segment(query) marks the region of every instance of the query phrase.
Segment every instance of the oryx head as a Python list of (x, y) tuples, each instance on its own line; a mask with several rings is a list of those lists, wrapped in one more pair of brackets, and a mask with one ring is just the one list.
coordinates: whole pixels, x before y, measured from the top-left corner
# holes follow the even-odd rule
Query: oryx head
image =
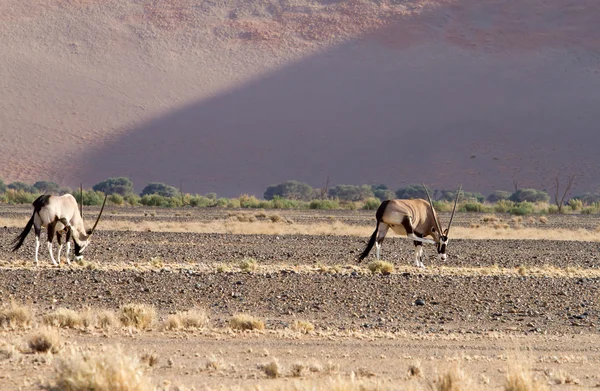
[(438, 255), (438, 260), (445, 261), (447, 257), (447, 247), (449, 239), (449, 232), (455, 212), (460, 193), (462, 189), (462, 185), (457, 192), (451, 216), (449, 221), (448, 226), (445, 230), (442, 230), (441, 225), (433, 207), (433, 203), (428, 190), (426, 186), (423, 184), (425, 190), (427, 195), (430, 209), (430, 213), (435, 224), (431, 227), (431, 231), (434, 237), (434, 240), (436, 243)]
[[(98, 216), (92, 228), (80, 233), (75, 233), (73, 237), (74, 237), (74, 249), (75, 259), (79, 260), (83, 257), (82, 254), (85, 249), (90, 243), (90, 239), (94, 232), (102, 214), (107, 199), (107, 195), (105, 195), (105, 198)], [(83, 222), (83, 198), (81, 198), (80, 213)]]

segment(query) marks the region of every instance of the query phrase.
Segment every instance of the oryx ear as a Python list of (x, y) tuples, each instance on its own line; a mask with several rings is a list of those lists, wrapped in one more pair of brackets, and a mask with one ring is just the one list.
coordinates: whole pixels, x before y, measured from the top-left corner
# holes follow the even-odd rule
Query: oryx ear
[(444, 236), (448, 236), (448, 234), (449, 230), (447, 228), (444, 232)]
[(432, 226), (431, 228), (431, 232), (434, 233), (436, 232), (436, 230), (435, 226)]

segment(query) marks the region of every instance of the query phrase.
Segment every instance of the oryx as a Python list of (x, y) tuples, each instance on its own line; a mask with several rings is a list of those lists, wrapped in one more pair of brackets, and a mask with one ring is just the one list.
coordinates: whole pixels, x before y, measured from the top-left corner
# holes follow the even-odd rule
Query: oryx
[[(415, 266), (424, 267), (422, 260), (423, 254), (422, 243), (436, 244), (439, 259), (443, 261), (447, 257), (446, 253), (449, 233), (462, 186), (458, 190), (447, 229), (443, 232), (437, 215), (435, 211), (427, 188), (423, 184), (429, 201), (421, 199), (400, 199), (383, 201), (376, 212), (376, 228), (363, 252), (359, 255), (359, 260), (363, 260), (367, 256), (374, 245), (376, 245), (376, 254), (378, 261), (380, 257), (380, 247), (390, 227), (396, 234), (405, 235), (409, 238), (413, 239), (415, 247)], [(433, 240), (424, 237), (431, 236)]]
[(59, 262), (60, 260), (60, 251), (62, 248), (62, 237), (61, 233), (66, 233), (67, 251), (67, 261), (69, 264), (70, 236), (74, 238), (74, 244), (75, 260), (82, 259), (82, 253), (89, 243), (89, 241), (100, 219), (106, 202), (106, 195), (99, 214), (95, 223), (91, 229), (86, 230), (84, 224), (83, 219), (76, 200), (71, 194), (67, 194), (60, 196), (44, 194), (36, 199), (32, 204), (34, 208), (32, 216), (21, 233), (14, 240), (16, 243), (12, 250), (15, 251), (21, 247), (33, 225), (36, 237), (35, 250), (35, 261), (37, 266), (38, 262), (39, 239), (42, 227), (47, 227), (47, 244), (52, 262), (55, 266), (58, 265), (53, 255), (52, 246), (52, 241), (56, 233), (59, 243)]

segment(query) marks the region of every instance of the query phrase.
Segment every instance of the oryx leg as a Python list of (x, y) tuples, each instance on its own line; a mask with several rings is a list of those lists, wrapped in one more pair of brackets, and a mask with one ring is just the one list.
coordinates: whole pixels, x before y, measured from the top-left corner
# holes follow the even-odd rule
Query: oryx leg
[(47, 242), (48, 248), (51, 259), (54, 266), (57, 266), (58, 264), (55, 259), (53, 255), (52, 247), (52, 242), (54, 238), (55, 231), (55, 227), (56, 223), (54, 221), (53, 223), (49, 223), (47, 227), (47, 237), (48, 235)]
[(379, 225), (378, 229), (378, 233), (375, 245), (376, 245), (376, 256), (377, 260), (380, 260), (380, 255), (381, 243), (383, 242), (389, 228), (389, 226), (382, 222)]
[(423, 268), (425, 268), (425, 267), (422, 261), (423, 257), (423, 247), (421, 242), (415, 241), (414, 240), (415, 250), (415, 256), (414, 254), (415, 260), (415, 266)]
[(40, 227), (35, 224), (34, 223), (35, 243), (35, 259), (36, 267), (38, 264), (38, 258), (40, 242), (41, 227)]
[(70, 252), (71, 244), (70, 242), (72, 231), (70, 226), (66, 228), (66, 245), (67, 249), (66, 250), (66, 256), (67, 264), (70, 264)]
[(62, 241), (62, 235), (60, 232), (56, 232), (57, 241), (59, 246), (58, 251), (57, 259), (59, 264), (60, 264), (61, 256), (61, 251), (63, 246)]

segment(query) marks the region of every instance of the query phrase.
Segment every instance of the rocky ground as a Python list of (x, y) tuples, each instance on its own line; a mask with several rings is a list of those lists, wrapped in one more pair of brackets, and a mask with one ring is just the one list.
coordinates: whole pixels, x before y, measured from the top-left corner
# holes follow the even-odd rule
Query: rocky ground
[[(82, 265), (51, 267), (45, 246), (41, 247), (40, 266), (34, 268), (32, 236), (18, 253), (10, 252), (10, 244), (21, 228), (7, 226), (0, 229), (0, 297), (30, 304), (41, 315), (58, 307), (81, 309), (86, 307), (116, 309), (124, 303), (146, 303), (155, 305), (161, 317), (196, 306), (208, 308), (212, 327), (226, 328), (228, 319), (239, 311), (264, 318), (268, 330), (287, 330), (295, 319), (311, 321), (318, 332), (387, 332), (440, 338), (455, 335), (471, 338), (488, 336), (493, 333), (538, 341), (544, 349), (557, 349), (567, 355), (571, 348), (557, 348), (555, 343), (568, 336), (583, 335), (593, 339), (599, 334), (600, 312), (600, 259), (599, 244), (595, 242), (535, 240), (452, 240), (449, 259), (441, 265), (431, 248), (427, 249), (427, 270), (411, 267), (412, 243), (398, 237), (387, 238), (383, 248), (384, 259), (393, 263), (396, 270), (389, 275), (373, 274), (366, 268), (373, 256), (359, 264), (356, 258), (368, 239), (352, 236), (202, 234), (197, 233), (98, 231)], [(368, 225), (370, 212), (329, 212), (294, 211), (277, 213), (306, 222), (326, 220), (332, 214), (337, 219)], [(205, 220), (225, 218), (229, 211), (213, 209), (192, 212), (188, 219), (203, 213)], [(132, 209), (130, 214), (137, 219), (178, 219), (186, 213), (168, 211), (172, 216), (143, 216), (144, 211)], [(580, 228), (590, 224), (591, 218), (566, 216), (564, 225)], [(482, 218), (476, 215), (458, 214), (457, 224), (467, 225)], [(241, 271), (241, 261), (256, 260), (256, 269), (249, 272)], [(1, 217), (26, 217), (26, 211), (15, 208)], [(419, 355), (427, 354), (431, 347), (414, 347)], [(555, 218), (546, 229), (560, 225), (560, 218)], [(108, 212), (107, 220), (119, 215)]]

